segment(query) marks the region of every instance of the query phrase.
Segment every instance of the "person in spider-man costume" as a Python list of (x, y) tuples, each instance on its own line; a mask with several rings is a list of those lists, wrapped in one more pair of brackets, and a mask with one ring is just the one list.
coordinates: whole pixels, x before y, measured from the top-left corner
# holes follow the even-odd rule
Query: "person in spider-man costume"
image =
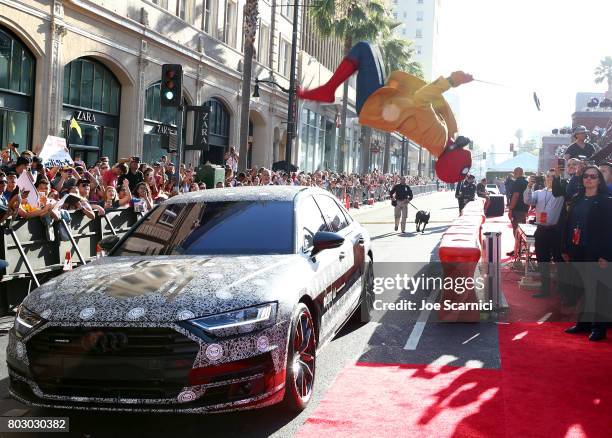
[(384, 65), (378, 48), (367, 42), (358, 42), (343, 60), (330, 80), (325, 84), (315, 89), (305, 90), (298, 88), (297, 94), (300, 99), (334, 103), (336, 89), (353, 74), (357, 71), (357, 87), (356, 106), (360, 124), (388, 132), (396, 131), (425, 148), (437, 158), (436, 173), (439, 179), (445, 182), (454, 183), (463, 180), (468, 173), (472, 163), (470, 151), (465, 149), (470, 140), (462, 136), (456, 137), (457, 127), (452, 111), (442, 95), (444, 91), (473, 80), (472, 76), (460, 71), (454, 72), (447, 78), (441, 77), (429, 84), (410, 74), (398, 71), (392, 72), (385, 83)]

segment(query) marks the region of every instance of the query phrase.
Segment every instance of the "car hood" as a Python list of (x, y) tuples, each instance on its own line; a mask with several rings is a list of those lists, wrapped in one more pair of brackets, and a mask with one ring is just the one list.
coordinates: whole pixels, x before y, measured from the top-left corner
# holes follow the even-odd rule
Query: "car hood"
[(291, 288), (303, 283), (298, 281), (300, 268), (306, 261), (301, 255), (266, 255), (262, 256), (202, 256), (106, 257), (62, 275), (46, 283), (31, 293), (24, 301), (25, 306), (49, 321), (73, 322), (88, 321), (139, 322), (173, 322), (222, 312), (289, 297)]

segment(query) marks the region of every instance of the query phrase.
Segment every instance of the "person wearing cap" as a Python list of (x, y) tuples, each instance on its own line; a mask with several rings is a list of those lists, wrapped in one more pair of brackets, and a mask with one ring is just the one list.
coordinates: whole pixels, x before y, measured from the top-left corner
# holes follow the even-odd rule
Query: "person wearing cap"
[(595, 147), (592, 143), (586, 142), (588, 132), (585, 126), (580, 125), (573, 129), (573, 135), (576, 141), (570, 145), (565, 152), (565, 159), (568, 160), (572, 158), (577, 158), (583, 156), (587, 159), (591, 157), (595, 152)]
[(473, 201), (476, 195), (476, 191), (475, 176), (470, 174), (469, 174), (465, 180), (458, 183), (455, 194), (455, 196), (458, 201), (459, 210), (460, 214), (467, 203)]

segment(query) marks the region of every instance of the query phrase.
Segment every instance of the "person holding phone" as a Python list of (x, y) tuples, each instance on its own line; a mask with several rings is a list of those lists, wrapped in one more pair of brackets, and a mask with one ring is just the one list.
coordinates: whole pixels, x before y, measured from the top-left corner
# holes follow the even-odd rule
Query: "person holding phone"
[(562, 262), (560, 242), (561, 236), (561, 232), (558, 224), (564, 204), (564, 196), (555, 196), (552, 192), (552, 184), (555, 170), (550, 168), (545, 177), (545, 183), (543, 189), (536, 190), (536, 176), (530, 176), (528, 182), (527, 188), (524, 193), (524, 202), (528, 205), (535, 206), (537, 228), (535, 234), (535, 245), (536, 257), (541, 278), (541, 284), (540, 291), (532, 296), (535, 298), (542, 298), (550, 295), (550, 263), (552, 259), (556, 263)]

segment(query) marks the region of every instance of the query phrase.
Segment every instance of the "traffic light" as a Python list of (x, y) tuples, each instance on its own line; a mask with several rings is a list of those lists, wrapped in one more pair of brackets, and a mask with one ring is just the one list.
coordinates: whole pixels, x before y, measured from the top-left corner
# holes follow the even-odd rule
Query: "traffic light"
[(474, 148), (474, 142), (471, 140), (470, 139), (468, 146), (469, 150), (473, 150)]
[(162, 67), (162, 73), (160, 93), (161, 95), (161, 106), (172, 107), (177, 107), (181, 105), (182, 99), (182, 65), (178, 64), (164, 64)]
[(512, 143), (510, 143), (510, 152), (514, 152), (514, 144)]
[(483, 160), (486, 159), (486, 152), (483, 152), (482, 154), (482, 158)]

